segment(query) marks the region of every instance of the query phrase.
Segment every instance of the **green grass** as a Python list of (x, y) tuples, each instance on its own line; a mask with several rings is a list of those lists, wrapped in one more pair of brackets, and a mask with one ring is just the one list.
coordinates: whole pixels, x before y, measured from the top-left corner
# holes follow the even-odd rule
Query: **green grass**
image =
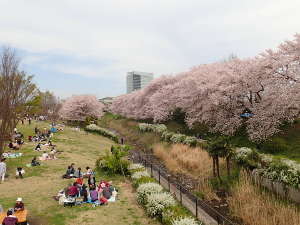
[[(58, 159), (42, 162), (42, 166), (27, 168), (26, 164), (30, 163), (33, 156), (40, 156), (42, 152), (34, 152), (35, 143), (28, 143), (24, 145), (20, 151), (24, 153), (22, 157), (8, 160), (7, 165), (9, 177), (4, 183), (0, 184), (0, 203), (5, 210), (13, 206), (17, 197), (23, 197), (25, 205), (29, 212), (28, 219), (31, 225), (60, 225), (75, 224), (98, 225), (100, 220), (102, 224), (122, 225), (125, 222), (119, 219), (126, 215), (126, 220), (128, 224), (132, 224), (136, 223), (154, 225), (159, 224), (146, 216), (143, 209), (138, 206), (130, 183), (121, 176), (108, 176), (98, 171), (96, 172), (97, 181), (102, 180), (112, 181), (119, 191), (119, 200), (106, 206), (93, 208), (90, 204), (77, 206), (72, 208), (60, 206), (52, 197), (74, 180), (61, 179), (61, 177), (68, 165), (75, 162), (75, 167), (80, 167), (85, 171), (86, 166), (94, 167), (96, 159), (112, 146), (110, 145), (115, 144), (110, 140), (99, 135), (89, 134), (85, 132), (77, 132), (67, 127), (65, 130), (54, 135), (53, 143), (57, 145), (58, 150), (63, 150), (62, 154), (58, 155)], [(34, 123), (31, 125), (18, 126), (19, 130), (23, 132), (26, 139), (28, 135), (32, 135), (36, 125), (41, 128), (50, 126), (44, 122)], [(24, 179), (14, 179), (15, 169), (19, 166), (25, 168), (26, 172)], [(128, 206), (132, 207), (134, 213), (128, 215)]]

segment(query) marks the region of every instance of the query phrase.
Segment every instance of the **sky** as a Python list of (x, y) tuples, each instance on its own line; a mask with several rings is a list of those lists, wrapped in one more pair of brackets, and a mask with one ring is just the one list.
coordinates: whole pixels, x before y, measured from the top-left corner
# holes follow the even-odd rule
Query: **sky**
[(0, 0), (0, 46), (10, 46), (15, 49), (21, 60), (21, 69), (34, 76), (34, 80), (42, 91), (49, 90), (62, 98), (82, 94), (92, 94), (98, 97), (117, 96), (126, 93), (126, 73), (133, 70), (154, 73), (154, 77), (176, 74), (188, 70), (194, 66), (222, 60), (233, 53), (241, 58), (253, 57), (270, 48), (274, 49), (283, 41), (293, 39), (293, 35), (300, 32), (300, 0), (154, 0)]

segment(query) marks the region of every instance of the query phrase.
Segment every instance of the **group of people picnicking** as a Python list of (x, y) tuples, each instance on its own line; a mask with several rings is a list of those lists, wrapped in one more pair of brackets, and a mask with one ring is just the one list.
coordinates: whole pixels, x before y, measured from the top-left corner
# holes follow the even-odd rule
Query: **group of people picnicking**
[[(86, 167), (84, 173), (79, 166), (76, 170), (73, 162), (67, 169), (65, 174), (62, 177), (66, 179), (73, 179), (69, 186), (61, 190), (55, 198), (61, 204), (65, 206), (70, 205), (74, 205), (86, 203), (92, 203), (94, 206), (99, 205), (104, 205), (110, 202), (116, 201), (117, 194), (117, 189), (113, 186), (111, 181), (107, 181), (101, 180), (97, 185), (95, 174), (90, 167)], [(29, 165), (33, 167), (41, 165), (40, 161), (56, 159), (56, 154), (61, 152), (56, 149), (56, 145), (53, 144), (51, 140), (53, 134), (50, 130), (44, 129), (42, 133), (37, 127), (34, 130), (35, 136), (27, 138), (29, 141), (38, 142), (33, 151), (41, 151), (44, 153), (39, 157), (34, 156)], [(22, 224), (18, 219), (19, 214), (17, 213), (24, 210), (24, 203), (22, 202), (22, 198), (18, 198), (15, 207), (8, 210), (4, 219), (3, 219), (2, 225), (16, 225)], [(6, 158), (4, 153), (0, 161), (0, 183), (4, 181), (6, 174)], [(19, 165), (16, 170), (16, 178), (23, 178), (26, 170)], [(19, 146), (24, 144), (23, 138), (23, 134), (19, 132), (15, 129), (15, 134), (18, 139), (16, 139)], [(21, 148), (14, 148), (13, 145), (11, 149), (17, 150)], [(51, 149), (49, 153), (44, 148)], [(0, 219), (1, 217), (1, 206), (0, 204)], [(61, 126), (59, 130), (64, 130)], [(6, 157), (10, 155), (6, 153)], [(25, 217), (26, 219), (27, 210)]]
[[(48, 154), (44, 148), (43, 153), (41, 157), (37, 158), (36, 155), (27, 166), (38, 166), (41, 164), (39, 160), (57, 159), (55, 155), (62, 151), (57, 150), (55, 144), (54, 146), (51, 140), (53, 136), (51, 130), (53, 131), (54, 124), (52, 124), (50, 129), (48, 130), (44, 128), (44, 132), (40, 132), (37, 126), (34, 130), (36, 136), (29, 136), (28, 141), (39, 141), (38, 145), (33, 149), (37, 151), (42, 151), (42, 147), (46, 146), (52, 148)], [(6, 160), (8, 158), (14, 158), (19, 157), (23, 155), (23, 153), (10, 152), (16, 150), (20, 150), (22, 145), (24, 144), (24, 135), (15, 128), (14, 130), (14, 134), (12, 135), (12, 139), (8, 145), (9, 151), (4, 152), (0, 158), (0, 183), (4, 182), (6, 176), (7, 171)], [(4, 225), (17, 225), (23, 224), (27, 224), (26, 219), (27, 212), (24, 208), (24, 203), (22, 202), (22, 198), (18, 198), (15, 207), (8, 210), (6, 214), (2, 212), (4, 210), (0, 204), (0, 223)], [(25, 169), (19, 165), (16, 169), (15, 178), (23, 178), (25, 173)], [(29, 124), (31, 124), (31, 119), (29, 119)], [(63, 130), (63, 126), (58, 130)], [(57, 129), (54, 130), (57, 132)]]
[(25, 206), (23, 202), (22, 198), (18, 197), (14, 206), (12, 207), (14, 208), (9, 208), (7, 212), (5, 214), (1, 205), (0, 206), (0, 217), (2, 221), (1, 225), (26, 225), (27, 223), (27, 218), (26, 220), (27, 214), (27, 210), (25, 210)]
[(76, 204), (91, 203), (95, 205), (104, 205), (110, 202), (115, 202), (117, 195), (117, 189), (113, 186), (111, 181), (107, 182), (107, 181), (102, 180), (97, 184), (94, 171), (90, 167), (86, 167), (86, 171), (82, 172), (81, 168), (79, 166), (76, 170), (73, 162), (67, 169), (65, 174), (62, 177), (66, 179), (74, 179), (74, 182), (64, 189), (60, 190), (56, 197), (54, 198), (60, 202), (58, 203), (65, 206), (70, 205), (72, 206)]

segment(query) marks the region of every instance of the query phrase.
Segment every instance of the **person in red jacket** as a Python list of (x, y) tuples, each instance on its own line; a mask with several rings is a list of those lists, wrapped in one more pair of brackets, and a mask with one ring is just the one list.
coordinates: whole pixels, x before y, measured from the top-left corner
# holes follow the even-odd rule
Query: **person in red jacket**
[(68, 195), (71, 197), (76, 197), (78, 195), (79, 191), (78, 190), (77, 184), (75, 181), (72, 186), (69, 187), (68, 191)]
[(7, 215), (7, 217), (5, 217), (2, 223), (2, 225), (16, 225), (18, 224), (18, 220), (14, 215), (13, 217), (13, 212), (10, 210), (8, 210)]

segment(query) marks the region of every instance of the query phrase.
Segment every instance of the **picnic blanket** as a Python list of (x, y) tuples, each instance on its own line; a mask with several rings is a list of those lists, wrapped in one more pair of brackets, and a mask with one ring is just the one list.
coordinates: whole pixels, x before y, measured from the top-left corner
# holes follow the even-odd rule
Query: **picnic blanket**
[(20, 157), (24, 154), (22, 153), (4, 153), (1, 155), (5, 158), (15, 158)]
[[(15, 215), (18, 219), (19, 224), (20, 223), (28, 221), (27, 220), (27, 216), (28, 212), (26, 209), (22, 211), (18, 211), (14, 213), (14, 217)], [(4, 219), (7, 215), (6, 213), (0, 213), (0, 219), (1, 225)]]

